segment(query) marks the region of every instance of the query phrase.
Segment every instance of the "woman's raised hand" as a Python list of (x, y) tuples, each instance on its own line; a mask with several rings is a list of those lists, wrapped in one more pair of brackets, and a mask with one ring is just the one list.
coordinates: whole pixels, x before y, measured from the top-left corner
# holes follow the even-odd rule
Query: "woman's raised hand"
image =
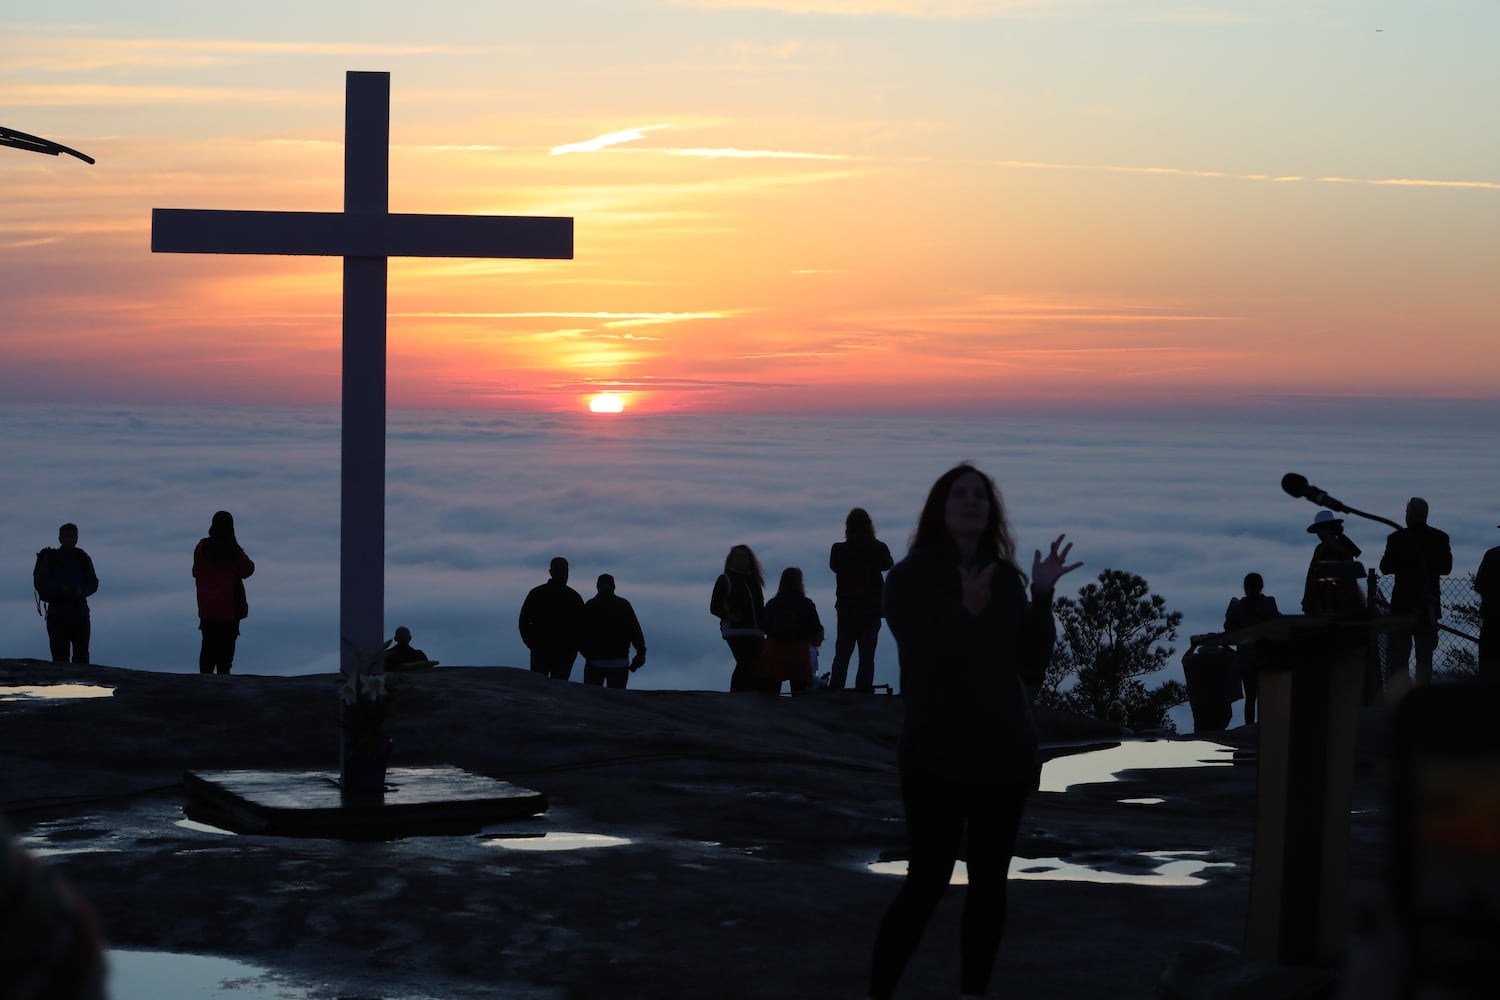
[(1082, 561), (1064, 564), (1073, 543), (1064, 544), (1065, 535), (1060, 535), (1051, 543), (1049, 555), (1044, 560), (1039, 549), (1035, 551), (1031, 575), (1033, 587), (1040, 591), (1052, 592), (1059, 577), (1082, 566)]

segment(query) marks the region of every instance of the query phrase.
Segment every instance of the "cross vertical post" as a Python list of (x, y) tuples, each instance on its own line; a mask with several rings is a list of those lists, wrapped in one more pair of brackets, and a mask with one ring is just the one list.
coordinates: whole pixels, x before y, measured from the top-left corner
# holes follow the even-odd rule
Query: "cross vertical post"
[[(341, 671), (349, 676), (381, 667), (375, 655), (383, 640), (386, 401), (386, 315), (388, 260), (384, 256), (350, 256), (343, 258), (340, 592)], [(384, 217), (388, 212), (389, 144), (389, 75), (384, 73), (350, 72), (346, 76), (344, 213), (347, 218)]]

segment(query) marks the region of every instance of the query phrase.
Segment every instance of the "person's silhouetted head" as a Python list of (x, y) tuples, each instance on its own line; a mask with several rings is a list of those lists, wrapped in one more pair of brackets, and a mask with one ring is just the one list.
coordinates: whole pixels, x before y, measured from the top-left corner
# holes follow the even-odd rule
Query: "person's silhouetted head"
[(600, 595), (614, 595), (616, 586), (615, 580), (611, 574), (605, 573), (598, 576), (596, 583), (597, 590)]
[(569, 577), (569, 564), (566, 558), (560, 557), (555, 557), (550, 561), (549, 568), (549, 575), (551, 580), (561, 584), (566, 584)]
[(781, 575), (777, 592), (778, 596), (790, 595), (805, 596), (804, 576), (802, 570), (797, 567), (786, 567)]
[(220, 510), (213, 515), (204, 549), (204, 555), (212, 563), (219, 565), (229, 565), (238, 555), (241, 550), (236, 538), (234, 520), (231, 512)]
[(858, 538), (874, 538), (876, 531), (871, 517), (864, 508), (856, 507), (851, 509), (846, 517), (845, 534), (847, 540)]
[(1244, 577), (1243, 584), (1244, 593), (1250, 597), (1258, 596), (1263, 593), (1264, 585), (1264, 581), (1261, 575), (1255, 572), (1251, 572)]
[(406, 626), (399, 626), (395, 629), (394, 636), (395, 644), (404, 646), (409, 645), (412, 640), (412, 633)]
[(737, 574), (753, 577), (760, 586), (764, 587), (764, 575), (758, 559), (748, 545), (739, 544), (732, 547), (727, 554), (723, 570), (727, 574)]
[(973, 534), (976, 544), (976, 557), (981, 562), (994, 558), (1015, 566), (1015, 545), (1005, 515), (1002, 496), (991, 478), (967, 461), (952, 468), (939, 477), (930, 490), (909, 547), (928, 549), (946, 561), (957, 563), (960, 557), (957, 536)]
[(70, 549), (76, 547), (79, 533), (76, 524), (69, 522), (60, 526), (58, 534), (59, 543), (63, 549)]
[(229, 511), (220, 510), (213, 515), (207, 536), (218, 541), (236, 544), (234, 517)]
[(1420, 527), (1427, 525), (1429, 510), (1429, 506), (1426, 500), (1420, 497), (1411, 497), (1406, 507), (1406, 524), (1410, 527)]

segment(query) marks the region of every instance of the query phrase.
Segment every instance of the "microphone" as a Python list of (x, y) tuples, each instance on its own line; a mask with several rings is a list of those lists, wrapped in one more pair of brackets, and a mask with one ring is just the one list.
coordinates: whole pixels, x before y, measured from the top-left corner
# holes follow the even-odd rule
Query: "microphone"
[(1281, 488), (1292, 497), (1306, 499), (1319, 506), (1343, 513), (1353, 513), (1346, 505), (1331, 496), (1320, 488), (1310, 484), (1306, 477), (1293, 473), (1287, 473), (1281, 480)]

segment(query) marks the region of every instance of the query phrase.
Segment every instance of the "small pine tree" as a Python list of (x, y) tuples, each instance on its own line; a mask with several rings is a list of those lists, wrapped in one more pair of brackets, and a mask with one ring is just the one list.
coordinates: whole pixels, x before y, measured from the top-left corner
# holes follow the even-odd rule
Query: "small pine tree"
[(1183, 614), (1166, 610), (1164, 597), (1151, 593), (1146, 579), (1124, 571), (1105, 569), (1095, 582), (1081, 587), (1077, 600), (1058, 596), (1053, 607), (1059, 626), (1059, 642), (1038, 699), (1045, 705), (1103, 720), (1116, 700), (1124, 707), (1125, 723), (1135, 729), (1176, 729), (1167, 712), (1188, 699), (1184, 684), (1172, 680), (1148, 689), (1143, 679), (1167, 667), (1175, 649), (1158, 643), (1174, 639)]

